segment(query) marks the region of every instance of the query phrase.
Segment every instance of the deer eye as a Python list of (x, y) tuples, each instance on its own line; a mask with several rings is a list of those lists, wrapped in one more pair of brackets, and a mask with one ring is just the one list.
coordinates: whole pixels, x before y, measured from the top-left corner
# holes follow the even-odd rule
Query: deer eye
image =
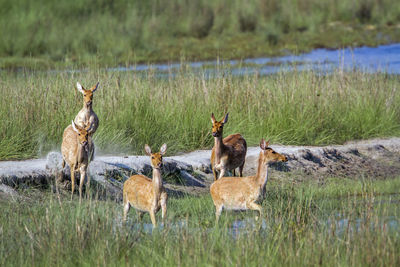
[(272, 154), (276, 154), (275, 150), (274, 152), (273, 150)]
[(154, 156), (150, 157), (153, 159), (154, 159)]

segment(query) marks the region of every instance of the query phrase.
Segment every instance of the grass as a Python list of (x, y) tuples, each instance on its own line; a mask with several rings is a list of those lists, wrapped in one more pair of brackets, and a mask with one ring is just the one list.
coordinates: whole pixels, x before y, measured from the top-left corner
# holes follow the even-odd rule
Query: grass
[(237, 0), (160, 1), (92, 0), (75, 0), (59, 2), (48, 0), (33, 1), (23, 0), (10, 1), (0, 0), (0, 68), (67, 68), (72, 64), (90, 64), (95, 58), (102, 66), (113, 66), (120, 64), (167, 61), (214, 59), (218, 57), (226, 59), (276, 55), (301, 52), (320, 47), (337, 48), (348, 46), (375, 45), (399, 42), (400, 6), (396, 0), (371, 0), (365, 1), (339, 0), (254, 0), (245, 2)]
[(152, 71), (145, 75), (128, 72), (113, 72), (97, 69), (80, 72), (0, 72), (0, 112), (2, 119), (0, 126), (0, 160), (42, 157), (50, 150), (59, 150), (64, 128), (70, 123), (82, 106), (82, 96), (75, 87), (77, 80), (87, 88), (100, 80), (100, 87), (95, 93), (93, 106), (100, 120), (100, 125), (94, 137), (98, 153), (142, 154), (145, 142), (156, 148), (167, 142), (169, 154), (197, 149), (211, 148), (212, 144), (210, 115), (213, 111), (218, 119), (222, 118), (225, 112), (231, 112), (224, 133), (226, 135), (237, 132), (242, 133), (249, 145), (257, 145), (261, 137), (271, 138), (272, 143), (303, 145), (339, 144), (349, 140), (400, 135), (400, 95), (397, 91), (400, 81), (398, 76), (337, 71), (325, 76), (311, 71), (282, 73), (261, 77), (255, 74), (238, 77), (231, 75), (229, 69), (220, 69), (217, 77), (207, 78), (185, 66), (176, 75), (158, 79)]
[(215, 226), (214, 208), (210, 196), (170, 198), (165, 226), (152, 231), (149, 227), (149, 215), (144, 216), (144, 224), (136, 224), (135, 212), (130, 212), (127, 227), (121, 226), (122, 203), (89, 199), (80, 206), (77, 198), (69, 201), (69, 194), (65, 197), (47, 192), (21, 191), (27, 198), (23, 200), (0, 200), (0, 265), (5, 266), (18, 266), (33, 265), (48, 266), (93, 265), (166, 266), (211, 265), (226, 266), (239, 265), (243, 266), (278, 265), (302, 266), (319, 265), (355, 265), (359, 266), (372, 265), (397, 266), (400, 262), (398, 254), (400, 247), (398, 193), (400, 189), (400, 177), (389, 180), (376, 180), (368, 178), (352, 179), (327, 179), (323, 185), (311, 180), (297, 185), (289, 180), (273, 180), (267, 187), (267, 197), (263, 204), (264, 213), (259, 223), (254, 220), (255, 212), (223, 212), (219, 225)]

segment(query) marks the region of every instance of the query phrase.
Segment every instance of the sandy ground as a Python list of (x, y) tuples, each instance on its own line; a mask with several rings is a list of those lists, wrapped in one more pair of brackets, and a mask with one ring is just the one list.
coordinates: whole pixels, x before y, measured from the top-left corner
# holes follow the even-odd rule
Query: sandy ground
[[(384, 179), (400, 175), (400, 138), (390, 138), (388, 139), (376, 139), (353, 142), (349, 142), (343, 145), (317, 147), (313, 146), (292, 146), (270, 145), (273, 149), (280, 153), (287, 155), (290, 160), (286, 163), (274, 163), (270, 165), (271, 169), (270, 175), (271, 179), (289, 178), (298, 181), (306, 179), (323, 179), (327, 177), (356, 177), (361, 175), (373, 177), (377, 179)], [(54, 185), (57, 179), (59, 187), (67, 190), (70, 188), (69, 169), (64, 170), (65, 175), (61, 173), (61, 156), (59, 152), (50, 152), (45, 159), (39, 159), (19, 161), (6, 161), (0, 162), (0, 197), (17, 195), (18, 189), (36, 185)], [(210, 166), (210, 150), (200, 150), (176, 156), (166, 157), (163, 172), (166, 187), (170, 192), (178, 194), (186, 193), (193, 194), (207, 193), (209, 185), (213, 182)], [(123, 181), (133, 174), (139, 173), (150, 175), (151, 171), (149, 156), (127, 156), (123, 157), (111, 156), (96, 156), (89, 166), (89, 174), (94, 185), (101, 190), (103, 195), (120, 199)], [(259, 147), (249, 147), (247, 153), (244, 175), (254, 175), (257, 167), (257, 160), (260, 149)]]

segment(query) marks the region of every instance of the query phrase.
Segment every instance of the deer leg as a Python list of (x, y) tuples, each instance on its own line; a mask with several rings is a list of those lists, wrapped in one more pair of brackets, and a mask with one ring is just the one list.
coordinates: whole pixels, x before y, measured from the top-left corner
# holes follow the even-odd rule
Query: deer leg
[(71, 201), (74, 193), (75, 185), (75, 166), (73, 165), (74, 166), (70, 166), (71, 180)]
[(123, 222), (125, 223), (127, 219), (127, 215), (129, 211), (130, 207), (130, 205), (128, 201), (127, 200), (125, 204), (124, 202), (123, 211)]
[(153, 226), (154, 229), (157, 225), (156, 224), (155, 214), (155, 210), (152, 208), (150, 211), (150, 216)]
[(233, 177), (236, 177), (236, 169), (233, 169)]
[(80, 169), (80, 181), (79, 192), (80, 202), (82, 198), (82, 194), (83, 186), (86, 176), (86, 167), (88, 166), (81, 166)]
[(217, 206), (216, 204), (216, 224), (218, 224), (219, 218), (221, 214), (223, 207), (222, 205)]
[[(259, 205), (253, 202), (250, 203), (249, 204), (248, 202), (247, 207), (252, 210), (256, 210), (259, 212), (259, 216), (261, 219), (262, 211), (262, 207)], [(258, 216), (256, 216), (256, 220), (258, 220)]]
[(160, 199), (161, 203), (162, 215), (162, 222), (164, 223), (167, 210), (167, 193), (165, 192), (164, 191), (161, 195)]
[(90, 137), (89, 148), (89, 154), (90, 152), (89, 162), (93, 161), (94, 160), (95, 146), (92, 140), (92, 138), (90, 135), (89, 139)]
[(243, 162), (243, 164), (239, 166), (239, 176), (242, 177), (243, 177), (243, 170), (245, 162)]

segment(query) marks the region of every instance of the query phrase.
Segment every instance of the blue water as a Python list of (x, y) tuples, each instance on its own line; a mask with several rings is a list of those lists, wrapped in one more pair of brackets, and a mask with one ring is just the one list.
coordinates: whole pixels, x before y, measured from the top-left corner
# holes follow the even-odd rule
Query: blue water
[[(316, 49), (309, 53), (270, 58), (266, 57), (260, 58), (253, 58), (242, 60), (212, 61), (204, 61), (188, 63), (183, 64), (207, 76), (212, 76), (227, 70), (234, 75), (257, 74), (264, 75), (274, 73), (281, 71), (306, 70), (312, 70), (324, 72), (329, 72), (336, 69), (347, 71), (352, 70), (356, 70), (369, 73), (381, 72), (391, 74), (400, 74), (400, 44), (393, 44), (374, 47), (347, 48), (338, 50)], [(180, 69), (184, 67), (181, 63), (168, 64), (138, 65), (127, 67), (110, 68), (109, 71), (122, 71), (147, 72), (152, 71), (158, 76), (166, 76), (175, 75)]]

